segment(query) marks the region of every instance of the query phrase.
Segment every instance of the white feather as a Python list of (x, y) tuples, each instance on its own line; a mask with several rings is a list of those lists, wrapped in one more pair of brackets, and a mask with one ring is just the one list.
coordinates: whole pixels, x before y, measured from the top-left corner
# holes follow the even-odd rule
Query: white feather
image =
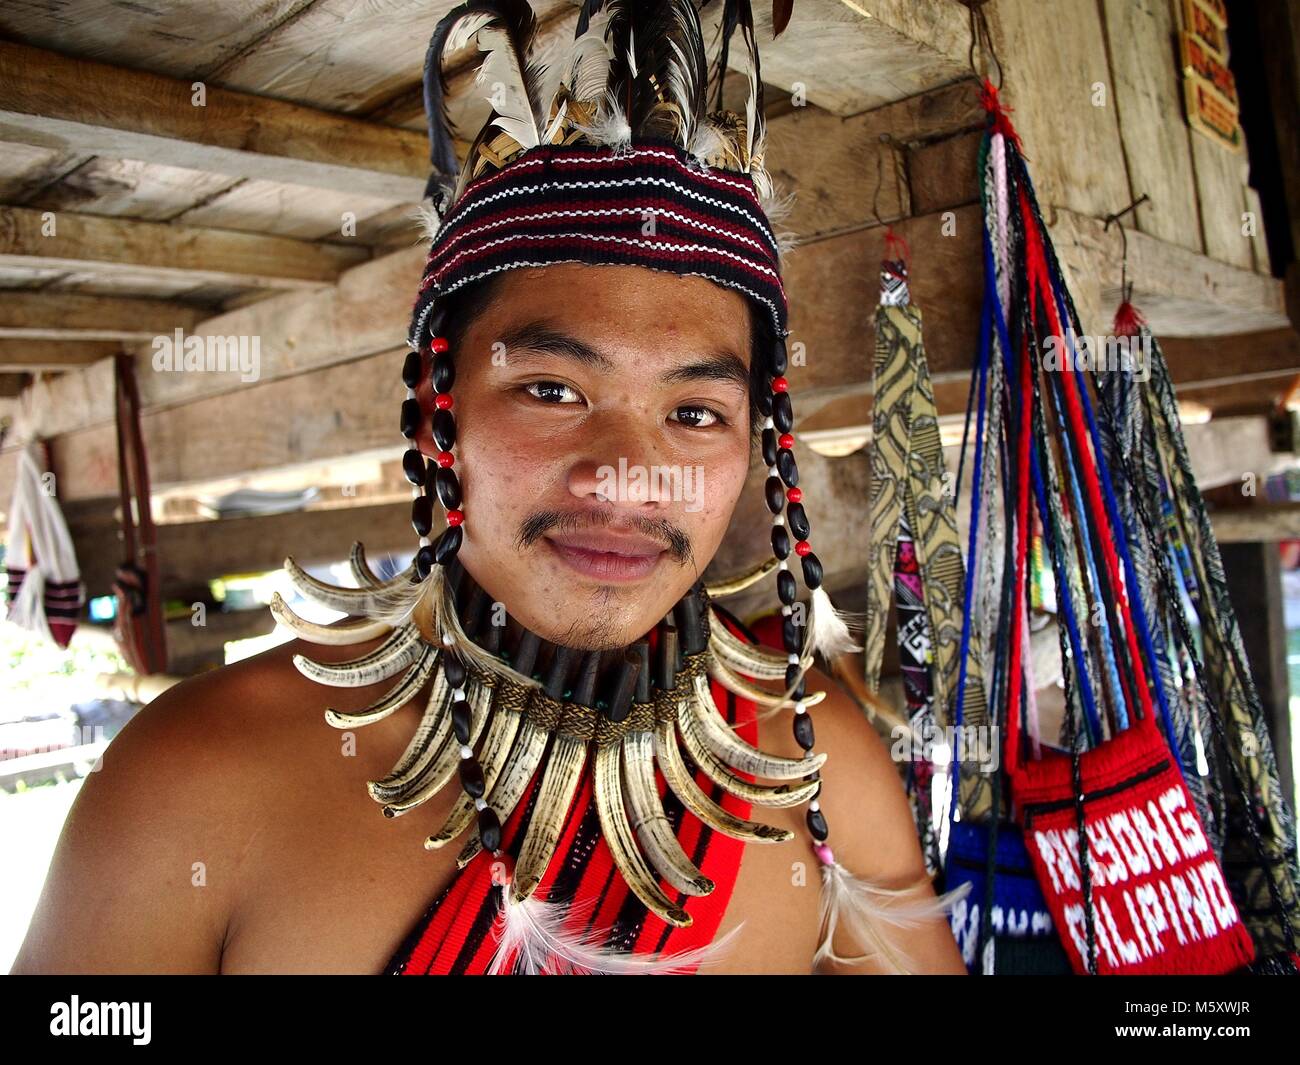
[(494, 109), (493, 123), (509, 135), (524, 149), (535, 147), (542, 142), (539, 124), (528, 92), (525, 76), (508, 34), (503, 30), (493, 27), (485, 27), (478, 32), (478, 46), (487, 53), (476, 75), (476, 82), (490, 87), (487, 97)]
[(490, 975), (518, 974), (523, 975), (668, 975), (688, 972), (707, 960), (717, 957), (732, 944), (743, 923), (720, 939), (703, 947), (671, 954), (634, 954), (610, 949), (599, 942), (599, 933), (578, 933), (565, 927), (566, 920), (573, 916), (581, 917), (594, 903), (594, 899), (567, 905), (546, 902), (533, 895), (521, 902), (513, 902), (508, 885), (494, 887), (498, 901), (498, 911), (493, 931), (498, 942), (489, 967)]
[(812, 591), (809, 623), (804, 654), (819, 653), (828, 661), (846, 653), (851, 653), (863, 650), (862, 646), (854, 642), (850, 631), (860, 631), (864, 624), (865, 614), (841, 611), (836, 608), (822, 585)]
[(591, 17), (587, 32), (575, 40), (569, 63), (561, 82), (574, 99), (582, 101), (597, 100), (603, 95), (608, 85), (609, 66), (614, 53), (605, 37), (610, 15), (606, 9)]
[(424, 201), (409, 216), (417, 226), (420, 232), (420, 238), (423, 242), (431, 244), (435, 241), (442, 224), (442, 215), (431, 202)]
[(632, 132), (625, 113), (615, 93), (611, 90), (605, 90), (604, 105), (597, 113), (590, 124), (577, 123), (575, 127), (585, 134), (594, 144), (612, 147), (616, 153), (630, 151)]
[[(899, 935), (927, 921), (944, 917), (949, 909), (972, 888), (971, 882), (940, 896), (928, 895), (917, 897), (914, 888), (894, 889), (881, 886), (851, 874), (837, 860), (821, 864), (821, 937), (814, 959), (814, 970), (827, 962), (852, 965), (871, 959), (879, 959), (897, 974), (914, 974), (914, 964), (897, 942), (906, 936)], [(839, 955), (833, 948), (834, 933), (842, 925), (846, 936), (864, 952), (855, 956)]]

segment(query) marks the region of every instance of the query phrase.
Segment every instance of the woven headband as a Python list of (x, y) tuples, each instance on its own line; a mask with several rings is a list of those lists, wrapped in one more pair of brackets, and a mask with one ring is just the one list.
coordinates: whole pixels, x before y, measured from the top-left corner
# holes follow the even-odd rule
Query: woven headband
[(505, 270), (567, 262), (641, 266), (683, 275), (696, 275), (740, 292), (771, 321), (777, 337), (785, 336), (788, 306), (780, 275), (780, 246), (748, 175), (706, 169), (671, 142), (650, 140), (623, 150), (575, 144), (538, 147), (502, 169), (473, 182), (439, 223), (421, 281), (408, 341), (417, 350), (429, 345), (428, 314), (436, 301), (467, 285)]

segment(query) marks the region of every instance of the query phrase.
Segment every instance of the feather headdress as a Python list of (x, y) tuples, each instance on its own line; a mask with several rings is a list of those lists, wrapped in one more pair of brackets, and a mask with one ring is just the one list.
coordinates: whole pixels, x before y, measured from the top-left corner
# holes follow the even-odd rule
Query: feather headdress
[[(779, 210), (763, 159), (766, 136), (760, 61), (749, 0), (723, 0), (719, 58), (711, 69), (705, 51), (700, 16), (715, 0), (589, 0), (581, 5), (572, 47), (558, 63), (540, 59), (538, 24), (527, 0), (471, 0), (447, 14), (436, 28), (426, 56), (425, 97), (433, 172), (425, 195), (439, 202), (453, 178), (449, 200), (458, 199), (471, 180), (540, 145), (581, 143), (617, 149), (645, 137), (670, 141), (704, 165), (749, 175), (763, 203)], [(481, 54), (475, 79), (492, 112), (470, 146), (463, 168), (457, 161), (443, 59), (473, 43)], [(722, 91), (732, 37), (739, 28), (743, 38), (748, 93), (743, 116), (722, 109)], [(716, 100), (712, 111), (707, 103), (711, 91)]]

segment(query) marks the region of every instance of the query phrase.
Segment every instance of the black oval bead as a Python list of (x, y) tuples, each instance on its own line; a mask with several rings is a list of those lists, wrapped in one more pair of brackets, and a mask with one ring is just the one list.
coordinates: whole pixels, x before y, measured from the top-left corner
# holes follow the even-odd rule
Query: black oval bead
[(400, 430), (402, 435), (409, 439), (414, 437), (419, 428), (421, 417), (421, 413), (418, 400), (412, 398), (403, 401), (400, 414)]
[(435, 545), (435, 561), (440, 565), (446, 566), (456, 557), (463, 539), (463, 526), (448, 526), (439, 537)]
[(771, 416), (773, 412), (772, 401), (772, 394), (769, 388), (765, 386), (758, 389), (758, 394), (755, 401), (756, 406), (760, 415), (764, 418)]
[(788, 392), (773, 392), (772, 397), (772, 416), (776, 429), (781, 433), (791, 432), (793, 428), (793, 416), (791, 399)]
[(816, 554), (811, 551), (802, 557), (802, 565), (805, 583), (811, 591), (821, 586), (823, 579), (823, 568)]
[(788, 534), (784, 525), (773, 525), (771, 538), (774, 555), (779, 559), (786, 559), (789, 555), (791, 547)]
[(441, 450), (448, 451), (453, 447), (456, 437), (456, 427), (454, 418), (450, 411), (445, 409), (439, 409), (434, 412), (432, 419), (432, 426), (435, 443)]
[(769, 468), (776, 464), (778, 438), (774, 429), (767, 428), (762, 431), (761, 444), (764, 463)]
[(814, 747), (814, 729), (811, 717), (807, 712), (794, 714), (793, 730), (795, 738), (803, 750), (808, 751)]
[(443, 672), (449, 686), (454, 689), (463, 687), (467, 677), (467, 671), (463, 662), (455, 654), (445, 654), (443, 658)]
[(820, 810), (808, 809), (806, 820), (810, 834), (819, 842), (823, 842), (828, 838), (829, 830), (825, 819)]
[(472, 757), (460, 759), (458, 766), (461, 783), (466, 794), (473, 798), (478, 798), (482, 797), (486, 789), (484, 773), (476, 758)]
[(486, 851), (493, 853), (500, 849), (502, 838), (502, 827), (498, 817), (491, 807), (485, 807), (477, 813), (478, 829), (480, 842)]
[(780, 478), (776, 476), (769, 476), (765, 482), (765, 499), (769, 510), (774, 514), (779, 514), (785, 504), (785, 488)]
[(439, 500), (447, 510), (458, 509), (461, 503), (461, 492), (458, 478), (453, 469), (440, 467), (434, 473), (436, 490)]
[(782, 631), (783, 645), (788, 652), (801, 653), (805, 637), (805, 631), (804, 626), (797, 624), (792, 620), (792, 616), (783, 618)]
[(779, 337), (772, 348), (771, 363), (771, 369), (775, 376), (785, 375), (788, 363), (787, 345), (784, 337)]
[(435, 393), (445, 393), (451, 391), (455, 378), (455, 364), (449, 353), (444, 352), (435, 356), (432, 366), (431, 380)]
[(792, 663), (787, 666), (785, 678), (785, 688), (791, 691), (789, 696), (797, 700), (802, 699), (806, 696), (806, 677), (798, 676), (799, 666)]
[(792, 487), (798, 485), (798, 471), (796, 462), (792, 451), (788, 449), (782, 448), (777, 453), (776, 465), (782, 479), (787, 486)]
[(464, 746), (469, 743), (471, 723), (471, 705), (466, 699), (455, 699), (452, 704), (451, 711), (453, 728), (457, 741)]
[(800, 540), (807, 540), (810, 534), (810, 526), (802, 503), (791, 503), (787, 509), (786, 515), (789, 528), (796, 538)]
[(426, 495), (422, 495), (415, 498), (412, 503), (412, 524), (418, 536), (425, 537), (431, 532), (433, 525), (433, 509), (432, 500)]
[(435, 554), (433, 545), (424, 545), (419, 548), (415, 557), (415, 563), (418, 580), (422, 581), (428, 577), (435, 562)]
[(448, 316), (448, 309), (445, 302), (436, 302), (429, 314), (426, 324), (431, 338), (442, 335)]
[(423, 486), (426, 475), (426, 461), (422, 453), (417, 449), (411, 448), (404, 453), (402, 461), (404, 475), (411, 484), (417, 486)]
[(789, 570), (779, 570), (777, 576), (777, 585), (778, 595), (782, 603), (786, 605), (793, 605), (796, 597), (797, 588), (794, 576)]
[(405, 358), (402, 370), (402, 380), (406, 386), (413, 389), (418, 385), (422, 370), (422, 360), (418, 351), (410, 351)]

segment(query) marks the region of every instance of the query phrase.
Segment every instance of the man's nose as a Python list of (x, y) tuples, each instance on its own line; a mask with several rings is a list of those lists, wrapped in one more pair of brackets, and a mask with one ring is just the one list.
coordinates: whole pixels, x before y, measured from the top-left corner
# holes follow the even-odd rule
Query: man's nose
[(671, 478), (666, 477), (657, 432), (637, 426), (625, 417), (610, 417), (599, 426), (585, 425), (580, 453), (569, 470), (568, 483), (571, 493), (578, 497), (638, 509), (659, 511), (671, 504)]

